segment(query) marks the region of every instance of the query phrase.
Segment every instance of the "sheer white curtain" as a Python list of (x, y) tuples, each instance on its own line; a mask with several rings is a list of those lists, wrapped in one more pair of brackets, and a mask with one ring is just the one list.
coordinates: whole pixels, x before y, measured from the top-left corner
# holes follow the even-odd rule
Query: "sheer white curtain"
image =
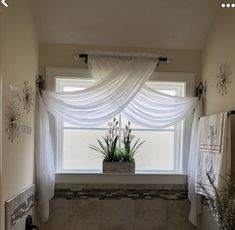
[(196, 158), (198, 143), (198, 135), (199, 119), (203, 114), (203, 110), (202, 101), (200, 100), (199, 104), (198, 104), (194, 113), (193, 121), (192, 126), (191, 137), (189, 154), (188, 167), (188, 174), (187, 172), (188, 178), (188, 197), (190, 201), (191, 205), (189, 216), (189, 218), (190, 222), (196, 226), (198, 222), (197, 218), (199, 213), (200, 215), (201, 211), (201, 196), (195, 192), (196, 171)]
[(87, 89), (80, 91), (56, 93), (57, 92), (42, 91), (42, 96), (41, 101), (38, 105), (39, 112), (36, 114), (41, 117), (38, 119), (37, 154), (37, 174), (39, 190), (39, 206), (41, 215), (43, 220), (47, 220), (49, 213), (49, 200), (53, 196), (54, 182), (54, 173), (53, 150), (50, 137), (50, 130), (48, 118), (48, 112), (57, 117), (63, 118), (64, 121), (83, 127), (90, 127), (104, 123), (110, 120), (119, 113), (122, 112), (132, 121), (147, 127), (157, 128), (160, 127), (166, 127), (176, 123), (184, 118), (196, 108), (198, 102), (198, 98), (189, 98), (173, 97), (153, 90), (147, 87), (145, 83), (149, 78), (156, 67), (157, 61), (157, 56), (150, 56), (126, 57), (89, 54), (89, 68), (94, 78), (99, 80), (94, 85)]
[(59, 93), (44, 91), (42, 92), (43, 98), (49, 112), (56, 116), (62, 117), (64, 121), (73, 124), (75, 124), (81, 127), (93, 127), (96, 125), (102, 124), (113, 118), (125, 108), (136, 95), (153, 72), (156, 66), (156, 58), (124, 58), (110, 57), (90, 56), (89, 61), (92, 65), (91, 71), (95, 79), (96, 78), (103, 78), (89, 88), (81, 91), (73, 92), (65, 92)]
[(123, 114), (133, 122), (145, 127), (154, 128), (164, 128), (175, 124), (181, 120), (185, 118), (190, 114), (191, 114), (198, 103), (198, 98), (179, 97), (167, 95), (163, 93), (154, 90), (144, 85), (136, 96), (128, 105), (123, 111)]
[(40, 95), (37, 91), (36, 108), (36, 170), (37, 190), (39, 201), (38, 206), (40, 215), (42, 220), (45, 221), (49, 218), (49, 200), (53, 197), (54, 193), (55, 177), (55, 172), (52, 145), (49, 123), (49, 116), (42, 97)]

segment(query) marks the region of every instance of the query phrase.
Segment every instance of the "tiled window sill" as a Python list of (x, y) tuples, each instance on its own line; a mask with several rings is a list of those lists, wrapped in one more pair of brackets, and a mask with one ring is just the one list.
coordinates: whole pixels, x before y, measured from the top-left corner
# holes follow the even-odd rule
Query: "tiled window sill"
[(157, 185), (155, 184), (164, 185), (186, 185), (187, 183), (187, 176), (182, 174), (122, 174), (117, 174), (119, 173), (112, 174), (104, 173), (106, 174), (100, 173), (93, 174), (87, 173), (81, 173), (83, 174), (75, 173), (57, 173), (56, 176), (56, 184), (67, 184), (65, 183), (72, 184), (140, 184)]
[(164, 199), (181, 200), (187, 199), (187, 192), (186, 175), (160, 174), (87, 174), (61, 173), (56, 175), (56, 182), (55, 195), (54, 199), (66, 199), (70, 200), (95, 198), (103, 200), (108, 199), (122, 199), (126, 198), (131, 199)]

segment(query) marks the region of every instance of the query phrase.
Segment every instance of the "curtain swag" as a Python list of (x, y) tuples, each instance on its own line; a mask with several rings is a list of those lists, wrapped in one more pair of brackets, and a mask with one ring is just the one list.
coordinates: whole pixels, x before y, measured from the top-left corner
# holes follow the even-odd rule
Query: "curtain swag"
[(156, 67), (158, 60), (154, 57), (147, 57), (140, 56), (133, 58), (128, 58), (99, 55), (90, 55), (88, 65), (90, 71), (93, 77), (97, 81), (90, 87), (81, 91), (67, 92), (54, 92), (42, 90), (42, 97), (38, 92), (37, 97), (37, 107), (36, 152), (37, 181), (39, 200), (39, 210), (42, 220), (46, 221), (49, 216), (49, 201), (54, 195), (55, 173), (53, 147), (53, 135), (50, 135), (50, 123), (49, 114), (61, 118), (66, 122), (82, 127), (93, 127), (107, 122), (119, 113), (122, 112), (127, 119), (142, 126), (152, 128), (162, 128), (173, 125), (192, 114), (199, 102), (198, 98), (180, 97), (176, 97), (167, 95), (150, 88), (144, 83), (149, 79)]

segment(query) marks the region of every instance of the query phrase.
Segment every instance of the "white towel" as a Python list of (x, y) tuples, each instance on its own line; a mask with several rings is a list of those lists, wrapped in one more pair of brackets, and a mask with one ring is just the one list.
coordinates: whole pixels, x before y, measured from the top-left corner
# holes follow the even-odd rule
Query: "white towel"
[(205, 195), (204, 190), (198, 185), (202, 184), (206, 188), (208, 192), (212, 192), (211, 187), (208, 180), (207, 173), (209, 173), (214, 181), (217, 189), (220, 190), (224, 188), (226, 184), (225, 179), (227, 179), (231, 169), (231, 119), (227, 112), (214, 115), (203, 117), (200, 119), (199, 126), (198, 149), (197, 157), (196, 178), (196, 192), (200, 194)]
[(217, 153), (221, 153), (222, 136), (223, 128), (223, 122), (224, 114), (222, 113), (220, 114), (213, 115), (206, 117), (202, 117), (200, 120), (200, 125), (201, 123), (200, 130), (200, 151), (202, 152)]

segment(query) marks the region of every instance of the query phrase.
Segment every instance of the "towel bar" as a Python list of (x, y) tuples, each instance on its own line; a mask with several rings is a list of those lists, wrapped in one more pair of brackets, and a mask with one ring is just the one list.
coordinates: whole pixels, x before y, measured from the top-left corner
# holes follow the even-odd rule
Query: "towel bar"
[[(232, 111), (227, 112), (228, 116), (231, 115), (235, 115), (235, 110), (230, 110)], [(198, 119), (199, 121), (201, 117), (199, 117)]]
[(228, 112), (228, 115), (234, 115), (235, 114), (235, 110), (231, 110), (233, 111)]

